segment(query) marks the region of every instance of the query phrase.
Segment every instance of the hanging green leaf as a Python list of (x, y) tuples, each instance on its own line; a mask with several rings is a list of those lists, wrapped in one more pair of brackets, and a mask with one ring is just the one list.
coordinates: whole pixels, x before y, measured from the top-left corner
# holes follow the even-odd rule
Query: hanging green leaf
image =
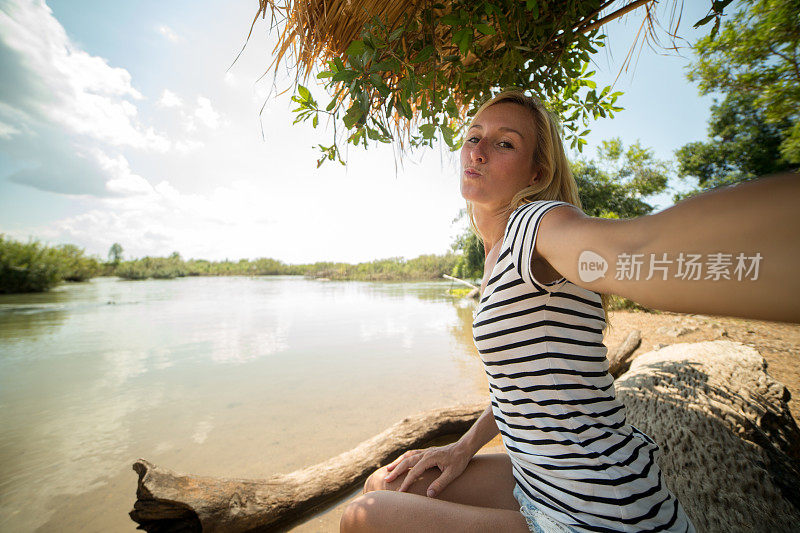
[(481, 33), (485, 35), (494, 35), (496, 32), (493, 27), (487, 24), (486, 24), (480, 23), (482, 24), (476, 24), (475, 28)]
[(420, 131), (423, 135), (424, 138), (428, 139), (432, 139), (435, 133), (436, 129), (436, 125), (428, 123), (429, 124), (424, 124), (419, 127)]
[(355, 70), (343, 70), (333, 75), (332, 79), (333, 82), (339, 82), (341, 81), (347, 83), (352, 82), (359, 74), (359, 72)]
[(366, 48), (364, 41), (360, 40), (355, 40), (351, 42), (346, 51), (347, 56), (360, 56), (365, 52)]
[(441, 24), (452, 26), (460, 26), (464, 25), (466, 21), (455, 15), (451, 14), (446, 14), (440, 21)]
[(426, 45), (411, 61), (411, 63), (420, 63), (428, 60), (436, 49), (431, 45)]

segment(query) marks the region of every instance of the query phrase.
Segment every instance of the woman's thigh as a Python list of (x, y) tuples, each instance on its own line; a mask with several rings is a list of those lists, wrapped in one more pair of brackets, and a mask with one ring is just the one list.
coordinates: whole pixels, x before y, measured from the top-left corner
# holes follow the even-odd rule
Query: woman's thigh
[(523, 516), (519, 511), (471, 506), (403, 492), (379, 490), (362, 495), (350, 503), (343, 513), (340, 523), (340, 533), (376, 533), (383, 532), (400, 533), (409, 532), (420, 533), (431, 532), (440, 533), (455, 532), (459, 533), (497, 531), (508, 533), (529, 533), (529, 529)]
[[(510, 459), (506, 453), (478, 454), (472, 458), (464, 472), (436, 495), (435, 499), (471, 506), (488, 508), (512, 510), (519, 513), (520, 506), (513, 494), (516, 483), (513, 477)], [(384, 480), (387, 471), (385, 465), (377, 470), (368, 478), (364, 488), (365, 493), (381, 490), (397, 491), (405, 478), (405, 472), (387, 484)], [(408, 493), (425, 497), (429, 485), (441, 475), (441, 471), (435, 467), (425, 471), (407, 490)]]

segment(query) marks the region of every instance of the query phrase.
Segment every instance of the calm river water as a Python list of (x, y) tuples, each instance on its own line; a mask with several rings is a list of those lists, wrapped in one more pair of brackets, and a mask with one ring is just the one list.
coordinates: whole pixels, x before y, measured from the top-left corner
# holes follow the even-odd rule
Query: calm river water
[(449, 283), (382, 283), (317, 281), (294, 277), (221, 277), (129, 282), (104, 277), (88, 283), (66, 284), (46, 294), (0, 296), (0, 531), (135, 531), (135, 525), (127, 515), (134, 503), (137, 476), (130, 466), (139, 457), (180, 472), (256, 479), (301, 468), (344, 452), (410, 414), (455, 403), (488, 400), (486, 379), (471, 337), (472, 305), (448, 296)]

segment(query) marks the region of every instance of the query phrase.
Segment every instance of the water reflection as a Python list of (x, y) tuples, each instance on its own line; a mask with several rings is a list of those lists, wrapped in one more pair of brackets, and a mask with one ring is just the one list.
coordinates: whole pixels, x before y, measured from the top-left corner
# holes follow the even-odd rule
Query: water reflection
[(262, 477), (319, 462), (351, 448), (409, 414), (439, 406), (485, 399), (485, 376), (471, 339), (472, 304), (448, 297), (446, 283), (382, 283), (324, 282), (287, 278), (195, 278), (167, 281), (124, 282), (106, 278), (44, 295), (0, 296), (0, 428), (0, 531), (26, 531), (59, 523), (59, 530), (133, 531), (134, 525), (127, 516), (134, 499), (136, 477), (129, 467), (138, 456), (179, 471), (230, 477)]
[(457, 319), (450, 331), (453, 337), (466, 351), (474, 353), (477, 358), (478, 356), (477, 349), (474, 344), (472, 326), (476, 304), (475, 300), (459, 299), (452, 301), (457, 315)]
[(29, 303), (25, 304), (6, 301), (0, 304), (0, 345), (6, 345), (20, 342), (24, 339), (37, 340), (41, 335), (49, 333), (60, 326), (66, 318), (68, 310), (67, 306), (62, 303)]

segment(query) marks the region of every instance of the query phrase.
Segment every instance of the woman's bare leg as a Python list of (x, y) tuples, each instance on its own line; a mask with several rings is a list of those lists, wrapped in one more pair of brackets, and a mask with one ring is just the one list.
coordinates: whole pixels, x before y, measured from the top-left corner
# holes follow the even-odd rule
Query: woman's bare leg
[(470, 506), (403, 492), (379, 490), (362, 495), (348, 505), (343, 514), (340, 523), (340, 533), (483, 533), (491, 531), (499, 531), (505, 533), (529, 533), (529, 529), (523, 516), (519, 511)]
[[(476, 454), (471, 460), (464, 472), (436, 495), (436, 499), (473, 506), (513, 510), (519, 511), (520, 506), (512, 492), (516, 483), (513, 477), (510, 459), (506, 453)], [(401, 485), (407, 473), (402, 474), (388, 484), (383, 480), (387, 472), (385, 465), (377, 470), (367, 479), (364, 489), (365, 493), (378, 490), (387, 490), (396, 491)], [(441, 471), (435, 467), (425, 471), (406, 491), (412, 494), (426, 496), (428, 485), (441, 475)]]
[(529, 531), (513, 493), (515, 483), (507, 453), (483, 454), (474, 456), (463, 473), (446, 487), (434, 498), (426, 497), (427, 486), (441, 474), (437, 467), (427, 470), (403, 493), (397, 492), (406, 474), (400, 475), (390, 483), (383, 481), (387, 472), (385, 466), (375, 471), (368, 479), (364, 487), (364, 495), (351, 502), (344, 512), (340, 524), (340, 532), (419, 531), (485, 531), (493, 529), (503, 531), (524, 533)]

